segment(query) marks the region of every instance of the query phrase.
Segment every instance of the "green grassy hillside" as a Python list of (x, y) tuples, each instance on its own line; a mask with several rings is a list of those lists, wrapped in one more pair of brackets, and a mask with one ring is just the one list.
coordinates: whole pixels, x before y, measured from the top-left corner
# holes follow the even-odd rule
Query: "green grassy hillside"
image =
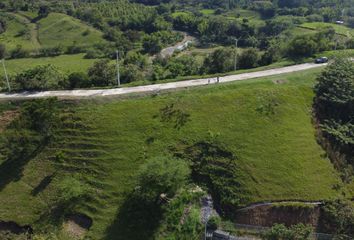
[(3, 14), (6, 16), (7, 24), (8, 24), (7, 29), (4, 33), (0, 34), (0, 42), (6, 45), (9, 51), (10, 50), (14, 49), (17, 45), (21, 45), (24, 49), (30, 50), (34, 50), (40, 47), (38, 40), (36, 37), (36, 29), (35, 24), (30, 23), (30, 21), (24, 17), (20, 15), (10, 13), (12, 14)]
[(51, 13), (47, 18), (42, 19), (38, 22), (39, 28), (39, 39), (43, 47), (47, 47), (54, 46), (61, 44), (63, 46), (69, 46), (75, 43), (79, 45), (92, 45), (103, 41), (101, 32), (85, 24), (79, 20), (64, 14), (56, 13)]
[(332, 23), (316, 22), (313, 22), (309, 23), (305, 23), (299, 26), (306, 28), (316, 30), (320, 30), (327, 27), (333, 27), (335, 30), (337, 34), (339, 34), (350, 37), (354, 36), (354, 29), (352, 29), (348, 27), (345, 26)]
[(103, 33), (79, 20), (64, 14), (54, 13), (49, 14), (48, 17), (42, 19), (35, 23), (32, 23), (32, 19), (36, 16), (29, 12), (21, 12), (19, 13), (3, 13), (7, 20), (8, 24), (7, 31), (0, 35), (0, 42), (5, 44), (8, 50), (14, 49), (17, 45), (21, 45), (24, 49), (32, 51), (44, 47), (54, 47), (60, 45), (64, 47), (70, 46), (75, 43), (82, 46), (90, 46), (97, 43), (106, 41), (102, 37)]
[[(0, 176), (0, 219), (17, 221), (22, 224), (32, 224), (34, 228), (44, 230), (48, 223), (61, 227), (51, 207), (58, 194), (54, 183), (64, 174), (77, 174), (94, 189), (90, 196), (82, 205), (73, 208), (93, 218), (93, 225), (88, 235), (95, 239), (150, 239), (154, 231), (148, 218), (129, 212), (126, 207), (130, 203), (126, 196), (134, 187), (134, 177), (139, 167), (147, 158), (163, 155), (172, 156), (175, 149), (183, 145), (189, 146), (214, 136), (218, 142), (235, 156), (235, 166), (241, 174), (238, 178), (243, 188), (247, 190), (244, 194), (249, 200), (243, 204), (259, 201), (295, 199), (308, 200), (328, 199), (341, 193), (333, 187), (340, 183), (338, 175), (316, 141), (314, 128), (311, 122), (312, 88), (318, 69), (305, 72), (271, 77), (263, 79), (200, 88), (153, 96), (115, 100), (106, 99), (63, 105), (61, 114), (65, 123), (53, 144), (44, 148), (32, 159), (15, 168), (5, 168), (4, 163), (0, 163), (0, 170), (8, 177)], [(172, 103), (190, 115), (188, 122), (178, 130), (173, 123), (161, 122), (160, 109)], [(43, 182), (54, 173), (61, 166), (51, 182), (43, 186)], [(58, 155), (61, 159), (58, 163)]]

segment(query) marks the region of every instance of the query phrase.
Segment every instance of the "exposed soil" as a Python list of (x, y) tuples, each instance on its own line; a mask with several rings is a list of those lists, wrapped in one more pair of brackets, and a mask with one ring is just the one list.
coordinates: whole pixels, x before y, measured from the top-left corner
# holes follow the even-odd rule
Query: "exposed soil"
[(0, 116), (0, 132), (2, 132), (15, 118), (19, 116), (19, 114), (20, 114), (18, 110), (10, 110), (3, 112)]
[(237, 214), (235, 214), (235, 222), (239, 224), (255, 225), (259, 226), (270, 227), (277, 223), (282, 223), (288, 226), (300, 223), (311, 225), (316, 228), (320, 227), (319, 226), (321, 214), (321, 210), (319, 205), (307, 206), (287, 206), (265, 205), (261, 205), (253, 208), (246, 208), (242, 211), (237, 211)]
[(68, 217), (63, 226), (64, 230), (65, 231), (70, 235), (78, 239), (79, 239), (83, 238), (92, 225), (92, 219), (89, 217), (83, 214), (75, 214), (68, 216)]

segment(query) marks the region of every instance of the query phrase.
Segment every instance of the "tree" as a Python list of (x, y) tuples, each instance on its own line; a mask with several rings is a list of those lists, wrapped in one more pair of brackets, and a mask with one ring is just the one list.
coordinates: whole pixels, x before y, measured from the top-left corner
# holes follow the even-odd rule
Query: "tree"
[(60, 120), (58, 115), (59, 107), (58, 102), (56, 98), (50, 98), (46, 99), (39, 99), (27, 102), (23, 106), (21, 110), (22, 122), (27, 128), (39, 132), (43, 136), (48, 137), (52, 136), (54, 131), (60, 124)]
[(124, 66), (121, 77), (122, 83), (130, 83), (130, 82), (143, 80), (144, 78), (143, 72), (139, 68), (137, 65), (132, 64), (128, 64)]
[[(331, 147), (329, 150), (336, 167), (341, 171), (341, 176), (344, 181), (348, 182), (353, 174), (353, 170), (352, 166), (354, 162), (354, 63), (347, 59), (337, 59), (335, 62), (326, 67), (326, 68), (317, 79), (317, 83), (315, 86), (315, 104), (316, 116), (319, 122), (324, 137)], [(333, 155), (331, 151), (335, 151)]]
[(302, 36), (298, 36), (296, 37), (289, 43), (288, 54), (292, 58), (307, 57), (311, 56), (318, 51), (318, 47), (317, 43), (313, 37), (314, 36), (304, 35)]
[(102, 60), (95, 62), (92, 67), (88, 69), (88, 75), (92, 84), (95, 86), (106, 86), (113, 85), (115, 84), (116, 72), (115, 66), (112, 63), (111, 65), (109, 60)]
[(150, 54), (154, 54), (159, 53), (162, 49), (162, 44), (160, 38), (154, 35), (150, 35), (150, 36), (145, 37), (143, 41), (143, 47), (145, 52)]
[(26, 90), (46, 90), (63, 89), (67, 87), (67, 76), (61, 72), (54, 66), (49, 64), (50, 65), (43, 65), (37, 66), (31, 69), (29, 69), (15, 76), (15, 83), (18, 85), (19, 89)]
[(216, 50), (205, 59), (203, 66), (204, 72), (213, 73), (220, 73), (230, 71), (233, 69), (234, 65), (234, 52), (232, 49), (228, 48), (220, 48)]
[(43, 5), (39, 7), (38, 16), (39, 19), (47, 17), (49, 14), (50, 10), (49, 6), (45, 5)]
[(260, 58), (259, 54), (257, 49), (253, 48), (250, 48), (243, 51), (239, 59), (239, 64), (241, 68), (246, 68), (244, 69), (256, 67)]
[(333, 118), (337, 119), (348, 120), (354, 116), (354, 64), (350, 61), (346, 59), (336, 59), (335, 62), (326, 67), (326, 68), (317, 79), (317, 83), (315, 87), (317, 112), (319, 110), (319, 114), (325, 118)]
[(323, 212), (323, 218), (325, 222), (324, 227), (330, 231), (335, 230), (335, 234), (343, 234), (354, 235), (354, 209), (351, 202), (346, 200), (336, 199), (338, 200), (327, 201), (322, 208)]
[(68, 78), (70, 88), (72, 89), (77, 88), (81, 88), (90, 87), (91, 85), (91, 83), (87, 74), (82, 72), (73, 72), (75, 73), (71, 73)]
[(165, 157), (157, 157), (148, 160), (145, 164), (143, 164), (138, 174), (139, 193), (139, 197), (144, 200), (148, 202), (157, 202), (161, 194), (165, 194), (169, 198), (173, 197), (178, 190), (186, 183), (190, 174), (190, 170), (188, 166), (184, 161)]

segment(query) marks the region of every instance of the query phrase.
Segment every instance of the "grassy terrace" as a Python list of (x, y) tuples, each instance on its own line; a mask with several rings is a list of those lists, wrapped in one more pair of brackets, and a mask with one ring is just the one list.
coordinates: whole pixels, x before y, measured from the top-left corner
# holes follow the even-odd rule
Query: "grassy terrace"
[[(144, 225), (146, 229), (135, 227), (142, 222), (130, 218), (135, 215), (123, 211), (126, 204), (126, 196), (134, 187), (134, 177), (140, 164), (148, 158), (161, 155), (170, 155), (174, 153), (171, 149), (182, 144), (191, 144), (208, 138), (212, 132), (224, 146), (237, 157), (236, 166), (241, 173), (240, 182), (248, 190), (249, 203), (258, 201), (295, 199), (308, 200), (327, 199), (339, 194), (333, 187), (341, 181), (320, 146), (316, 143), (315, 131), (311, 122), (312, 88), (316, 74), (321, 70), (317, 69), (308, 71), (216, 86), (210, 86), (168, 93), (156, 96), (144, 96), (136, 98), (91, 100), (78, 103), (64, 104), (62, 112), (65, 124), (54, 143), (46, 148), (21, 168), (6, 170), (16, 172), (6, 184), (0, 176), (0, 219), (17, 221), (22, 224), (30, 224), (38, 228), (49, 222), (56, 224), (52, 215), (47, 212), (58, 193), (53, 184), (57, 178), (42, 189), (37, 190), (44, 178), (53, 174), (55, 165), (62, 166), (56, 176), (66, 173), (80, 174), (81, 178), (92, 186), (94, 190), (89, 199), (81, 206), (76, 206), (77, 210), (87, 214), (93, 218), (93, 226), (88, 234), (94, 239), (132, 239), (149, 239), (152, 233), (148, 231), (149, 225)], [(190, 120), (179, 130), (173, 127), (172, 123), (160, 122), (160, 109), (174, 102), (176, 107), (190, 114)], [(59, 153), (64, 156), (64, 161), (58, 163), (54, 157)], [(130, 231), (128, 224), (133, 224), (135, 231)], [(3, 167), (0, 161), (0, 172), (4, 173)]]

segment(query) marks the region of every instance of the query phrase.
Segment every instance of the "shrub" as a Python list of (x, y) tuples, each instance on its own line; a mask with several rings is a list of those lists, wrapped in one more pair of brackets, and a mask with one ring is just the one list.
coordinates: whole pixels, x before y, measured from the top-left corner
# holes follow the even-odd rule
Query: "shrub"
[(110, 60), (101, 60), (96, 62), (95, 62), (92, 67), (88, 69), (88, 75), (90, 79), (90, 82), (95, 86), (105, 86), (114, 85), (116, 81), (115, 79), (116, 77), (116, 70), (114, 65), (110, 64)]
[(64, 53), (64, 49), (63, 47), (59, 45), (59, 46), (45, 48), (41, 48), (39, 52), (39, 55), (43, 57), (49, 57), (58, 56)]
[(73, 72), (75, 73), (71, 73), (68, 78), (70, 88), (72, 89), (75, 88), (83, 88), (90, 87), (91, 85), (91, 83), (87, 74), (82, 72)]
[(317, 52), (317, 46), (318, 46), (314, 39), (310, 36), (309, 35), (305, 35), (303, 36), (299, 36), (294, 38), (289, 44), (288, 54), (289, 56), (294, 58), (301, 57), (308, 57), (313, 55), (313, 54)]
[(282, 224), (275, 224), (271, 229), (264, 233), (262, 239), (267, 240), (309, 240), (311, 239), (312, 227), (310, 226), (305, 225), (301, 224), (294, 225), (289, 228), (288, 228)]
[(25, 71), (15, 76), (15, 83), (18, 85), (19, 89), (26, 90), (45, 90), (62, 89), (67, 87), (67, 76), (59, 71), (57, 68), (50, 64), (48, 65), (41, 65)]
[(87, 195), (90, 190), (89, 186), (78, 179), (78, 177), (74, 176), (66, 176), (61, 179), (59, 179), (56, 185), (57, 188), (59, 193), (58, 203), (62, 205), (70, 205), (75, 204), (78, 200), (83, 199)]
[(15, 49), (10, 52), (11, 59), (12, 58), (24, 58), (29, 56), (30, 55), (29, 51), (28, 51), (24, 49), (23, 49), (22, 45), (17, 45)]
[(338, 200), (327, 201), (322, 208), (323, 212), (323, 216), (325, 223), (324, 225), (327, 231), (334, 232), (339, 235), (343, 234), (354, 235), (354, 210), (353, 206), (351, 202), (345, 200), (337, 199)]
[(258, 66), (258, 61), (260, 60), (260, 56), (257, 49), (253, 48), (250, 48), (244, 51), (243, 51), (239, 59), (239, 66), (246, 69), (249, 68), (253, 68)]
[(211, 73), (218, 73), (227, 72), (232, 70), (234, 65), (234, 52), (232, 49), (228, 48), (221, 48), (216, 50), (205, 59), (203, 66), (204, 72)]
[(151, 54), (155, 54), (160, 52), (162, 48), (162, 44), (160, 39), (159, 37), (154, 35), (149, 35), (151, 36), (146, 36), (143, 40), (143, 47), (145, 52)]
[(122, 70), (122, 74), (121, 79), (122, 83), (129, 83), (135, 81), (140, 81), (144, 79), (144, 77), (143, 73), (139, 68), (138, 66), (132, 64), (128, 64), (127, 66), (126, 64)]

